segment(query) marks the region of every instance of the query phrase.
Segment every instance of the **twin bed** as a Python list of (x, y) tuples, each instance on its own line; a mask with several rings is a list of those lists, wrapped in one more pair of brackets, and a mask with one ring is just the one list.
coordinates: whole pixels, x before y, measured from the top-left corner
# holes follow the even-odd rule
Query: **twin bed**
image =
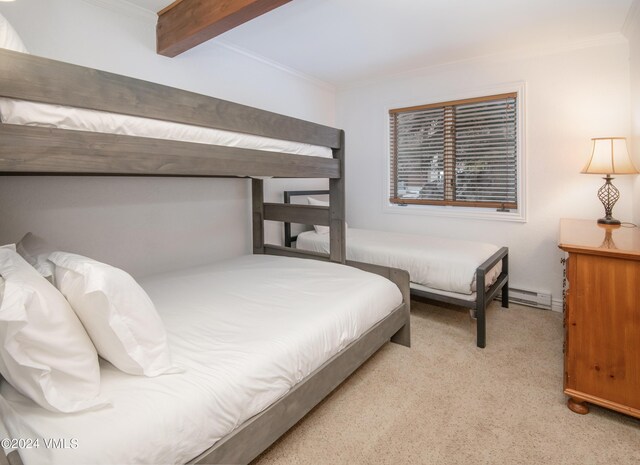
[[(5, 457), (11, 463), (248, 463), (308, 412), (388, 340), (409, 346), (409, 278), (405, 270), (350, 261), (346, 259), (344, 211), (344, 134), (340, 130), (164, 86), (16, 52), (0, 49), (0, 175), (90, 175), (252, 177), (252, 255), (208, 266), (149, 277), (140, 283), (154, 302), (166, 328), (174, 360), (182, 372), (151, 378), (124, 374), (106, 362), (101, 362), (101, 392), (112, 401), (112, 407), (73, 414), (52, 413), (36, 405), (3, 380), (0, 385), (0, 408), (4, 438), (66, 439), (67, 448), (5, 448)], [(262, 177), (329, 178), (331, 207), (309, 207), (264, 202)], [(328, 253), (312, 253), (264, 243), (264, 220), (319, 224), (330, 227)]]
[[(486, 344), (486, 308), (501, 290), (502, 307), (508, 307), (508, 248), (475, 241), (467, 241), (421, 235), (359, 229), (349, 227), (347, 231), (347, 259), (404, 269), (409, 272), (412, 297), (442, 302), (470, 308), (477, 319), (477, 346), (483, 348)], [(284, 223), (284, 246), (291, 247), (295, 241), (296, 250), (302, 250), (325, 254), (329, 249), (329, 236), (320, 228), (301, 232), (293, 237), (291, 223)], [(313, 196), (326, 196), (330, 192), (325, 190), (284, 191), (284, 202), (293, 205), (296, 198), (307, 198), (309, 202), (318, 205), (327, 203)]]

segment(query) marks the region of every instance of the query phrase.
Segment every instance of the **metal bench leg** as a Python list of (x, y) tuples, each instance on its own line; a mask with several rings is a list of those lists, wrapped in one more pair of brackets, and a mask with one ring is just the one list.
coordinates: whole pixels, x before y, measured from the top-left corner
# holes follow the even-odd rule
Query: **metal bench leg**
[(477, 347), (482, 348), (486, 348), (486, 312), (484, 298), (484, 294), (481, 299), (479, 294), (476, 304), (477, 330)]
[[(503, 286), (501, 290), (501, 302), (503, 308), (509, 308), (509, 281), (507, 280)], [(508, 254), (503, 257), (502, 262), (502, 270), (501, 274), (505, 274), (508, 278), (509, 268)]]
[(501, 293), (501, 303), (503, 308), (509, 308), (509, 292), (508, 281), (507, 281), (502, 288)]
[(477, 346), (480, 348), (485, 348), (486, 344), (486, 301), (485, 276), (484, 271), (478, 271), (476, 277), (477, 280), (476, 285), (476, 290), (477, 294), (476, 301), (477, 333)]

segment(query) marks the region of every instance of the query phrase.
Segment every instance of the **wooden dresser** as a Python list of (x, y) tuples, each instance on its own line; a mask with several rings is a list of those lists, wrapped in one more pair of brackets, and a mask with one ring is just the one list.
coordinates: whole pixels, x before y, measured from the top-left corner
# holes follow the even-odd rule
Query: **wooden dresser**
[(559, 248), (569, 253), (566, 265), (567, 289), (565, 295), (564, 393), (569, 396), (568, 406), (572, 411), (582, 414), (589, 413), (588, 402), (640, 418), (640, 229), (615, 226), (598, 225), (596, 220), (561, 219)]

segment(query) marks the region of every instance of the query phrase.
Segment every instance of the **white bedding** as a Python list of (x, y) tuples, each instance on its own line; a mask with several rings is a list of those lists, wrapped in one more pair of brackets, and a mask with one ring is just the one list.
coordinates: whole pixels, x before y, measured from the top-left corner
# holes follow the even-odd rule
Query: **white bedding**
[[(351, 228), (347, 228), (347, 259), (403, 269), (409, 272), (411, 282), (437, 290), (472, 296), (476, 289), (475, 273), (478, 267), (500, 248), (488, 243), (440, 238), (423, 235), (398, 233)], [(329, 254), (329, 234), (318, 234), (314, 231), (307, 231), (298, 235), (296, 247), (302, 249)], [(502, 269), (500, 262), (486, 274), (486, 284), (490, 285), (496, 280)]]
[(0, 98), (0, 119), (2, 123), (56, 128), (164, 139), (198, 143), (294, 154), (332, 158), (332, 150), (325, 147), (221, 130), (213, 129), (158, 120), (84, 109), (4, 98)]
[[(382, 277), (345, 266), (318, 261), (262, 255), (242, 257), (213, 265), (150, 277), (140, 282), (156, 305), (166, 327), (174, 363), (184, 369), (183, 373), (148, 378), (124, 374), (103, 361), (101, 365), (101, 394), (112, 400), (114, 407), (71, 415), (61, 415), (46, 411), (21, 395), (5, 382), (1, 385), (0, 409), (4, 423), (12, 438), (40, 438), (40, 447), (19, 451), (26, 464), (178, 463), (190, 460), (252, 416), (260, 412), (286, 393), (293, 386), (387, 315), (401, 303), (401, 294), (395, 285)], [(45, 448), (43, 439), (65, 439), (69, 449)]]

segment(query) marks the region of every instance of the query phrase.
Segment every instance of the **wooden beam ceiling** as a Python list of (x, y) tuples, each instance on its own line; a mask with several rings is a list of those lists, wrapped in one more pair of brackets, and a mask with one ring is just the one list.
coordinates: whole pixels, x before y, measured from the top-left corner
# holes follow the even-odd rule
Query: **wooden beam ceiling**
[(157, 53), (169, 57), (174, 57), (208, 40), (287, 3), (292, 0), (178, 0), (173, 3), (158, 13), (157, 32)]

